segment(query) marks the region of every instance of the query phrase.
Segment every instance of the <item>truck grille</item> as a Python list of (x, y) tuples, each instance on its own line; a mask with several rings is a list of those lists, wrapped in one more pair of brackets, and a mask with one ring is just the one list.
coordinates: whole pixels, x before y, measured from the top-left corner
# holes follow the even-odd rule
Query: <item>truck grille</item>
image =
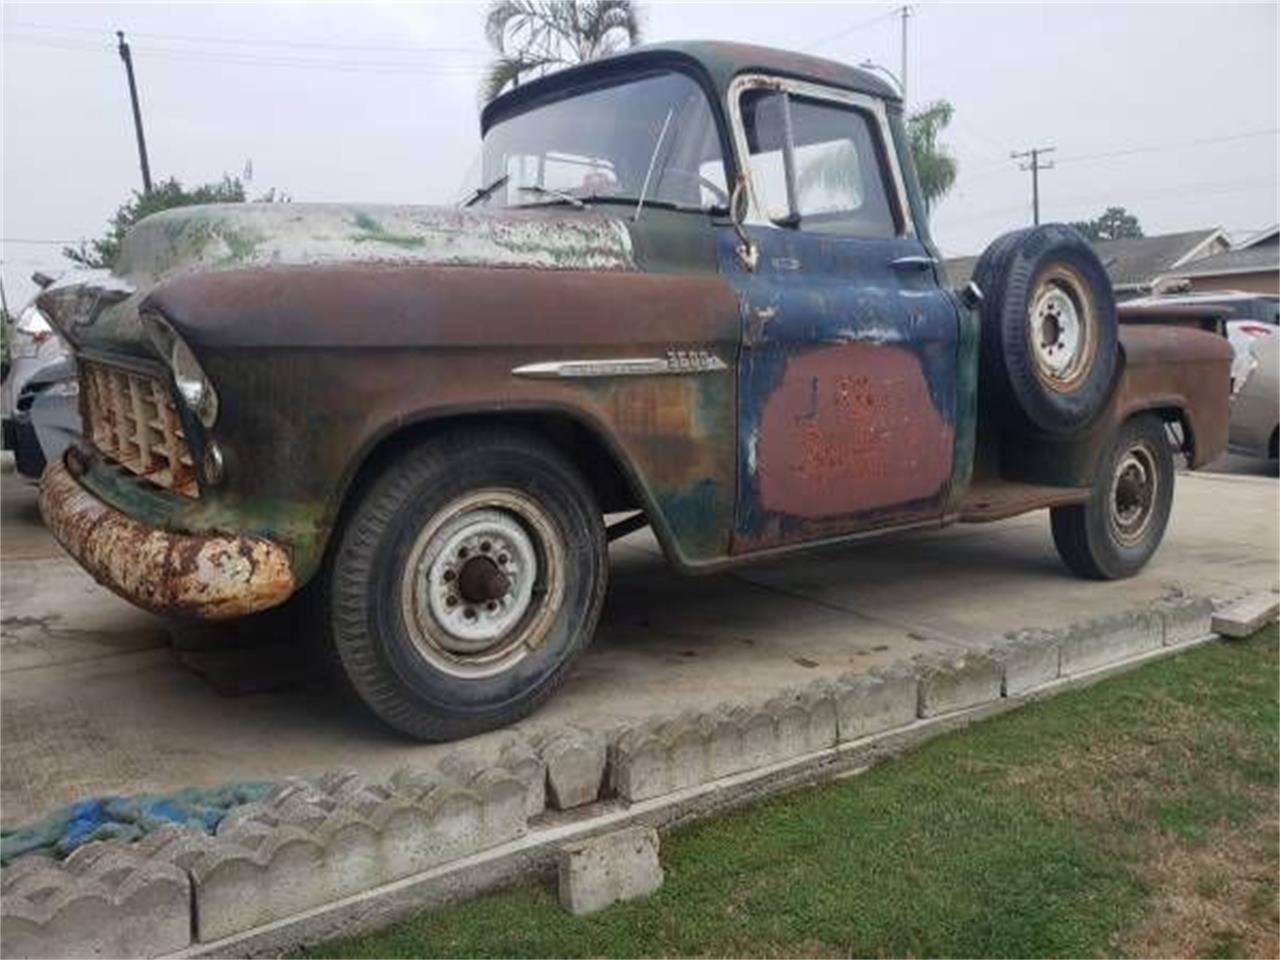
[(87, 361), (81, 364), (81, 382), (88, 422), (88, 433), (98, 451), (133, 473), (160, 487), (193, 498), (200, 496), (191, 454), (175, 407), (166, 384), (159, 379), (120, 368)]

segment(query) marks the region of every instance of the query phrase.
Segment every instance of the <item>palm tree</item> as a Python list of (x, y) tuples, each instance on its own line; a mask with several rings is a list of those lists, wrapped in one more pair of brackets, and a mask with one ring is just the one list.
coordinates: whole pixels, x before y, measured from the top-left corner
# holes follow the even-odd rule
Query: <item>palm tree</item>
[(957, 175), (957, 162), (946, 147), (938, 142), (939, 133), (949, 124), (953, 114), (953, 107), (948, 101), (940, 100), (929, 104), (908, 116), (906, 125), (909, 144), (927, 212), (931, 210), (951, 190)]
[(490, 68), (484, 84), (484, 99), (488, 101), (524, 80), (543, 75), (551, 70), (604, 57), (639, 41), (641, 32), (637, 7), (631, 0), (492, 0), (486, 19), (485, 34), (498, 56)]

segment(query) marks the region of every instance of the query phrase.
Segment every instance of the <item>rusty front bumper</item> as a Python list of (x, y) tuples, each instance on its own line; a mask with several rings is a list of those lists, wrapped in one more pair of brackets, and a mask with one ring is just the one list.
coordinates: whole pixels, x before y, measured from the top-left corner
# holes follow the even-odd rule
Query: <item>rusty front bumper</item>
[(192, 616), (207, 619), (229, 619), (279, 605), (295, 591), (295, 580), (287, 551), (277, 543), (257, 537), (216, 535), (203, 536), (172, 533), (144, 524), (114, 509), (83, 487), (58, 459), (47, 467), (40, 486), (39, 507), (47, 525), (60, 544), (98, 581), (131, 602), (156, 613)]

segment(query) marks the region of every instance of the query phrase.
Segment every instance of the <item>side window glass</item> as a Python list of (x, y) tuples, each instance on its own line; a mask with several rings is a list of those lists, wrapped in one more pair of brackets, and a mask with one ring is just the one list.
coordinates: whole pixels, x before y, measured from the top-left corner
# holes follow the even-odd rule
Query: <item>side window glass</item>
[(791, 211), (786, 175), (784, 146), (786, 142), (785, 127), (787, 103), (785, 94), (775, 91), (753, 90), (743, 94), (741, 104), (742, 119), (747, 142), (752, 183), (758, 199), (769, 219), (776, 223), (787, 219)]
[(809, 232), (869, 238), (895, 237), (897, 229), (871, 123), (865, 114), (854, 108), (786, 95), (776, 91), (751, 91), (743, 96), (742, 111), (754, 186), (769, 218), (776, 224)]

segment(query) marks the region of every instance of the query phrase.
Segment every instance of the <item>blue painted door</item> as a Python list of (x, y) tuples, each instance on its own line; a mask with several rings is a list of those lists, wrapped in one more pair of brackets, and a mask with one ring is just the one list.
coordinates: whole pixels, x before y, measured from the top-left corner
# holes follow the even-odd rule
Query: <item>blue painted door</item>
[(958, 316), (949, 298), (938, 286), (930, 254), (904, 223), (879, 125), (874, 115), (846, 105), (761, 91), (744, 95), (742, 111), (757, 202), (769, 220), (747, 228), (759, 249), (756, 271), (745, 271), (734, 255), (739, 242), (729, 227), (720, 238), (721, 262), (739, 294), (744, 328), (738, 389), (739, 475), (733, 551), (739, 553), (883, 527), (914, 524), (940, 517), (954, 461)]

